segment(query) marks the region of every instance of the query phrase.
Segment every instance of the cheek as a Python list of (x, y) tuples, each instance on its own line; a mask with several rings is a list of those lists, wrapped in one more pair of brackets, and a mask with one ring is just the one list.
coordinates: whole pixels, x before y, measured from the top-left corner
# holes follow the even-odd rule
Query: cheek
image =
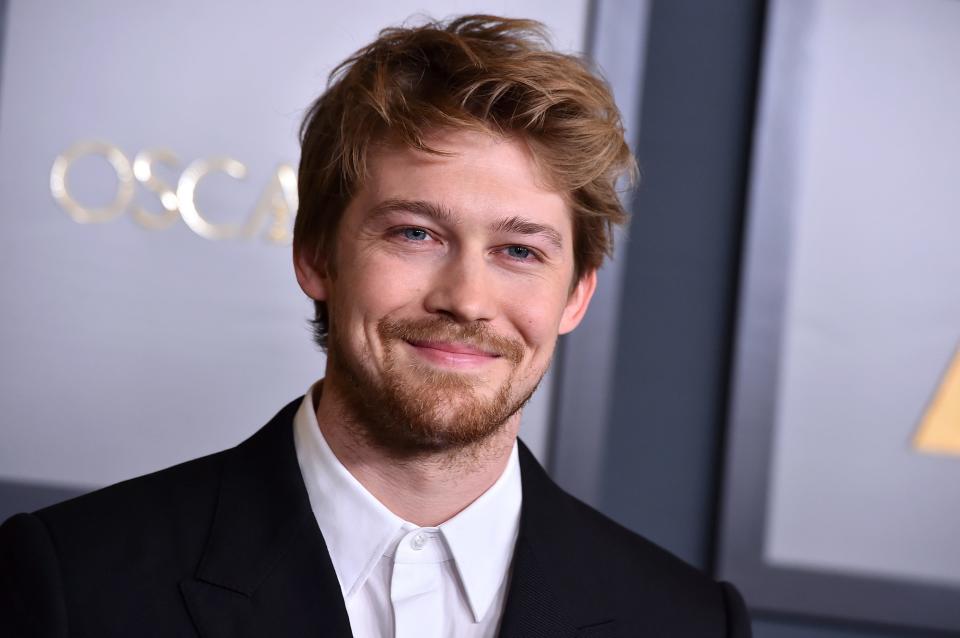
[(510, 304), (508, 311), (516, 328), (520, 333), (527, 346), (538, 351), (534, 356), (539, 357), (543, 355), (539, 351), (546, 350), (551, 352), (557, 337), (562, 308), (557, 299), (550, 295), (544, 295), (542, 289), (539, 294), (532, 292), (526, 295), (515, 297), (515, 301)]
[(423, 293), (424, 274), (408, 267), (400, 267), (394, 259), (371, 257), (366, 259), (358, 260), (352, 268), (350, 280), (343, 282), (344, 297), (351, 306), (351, 314), (364, 323), (372, 323), (415, 302)]

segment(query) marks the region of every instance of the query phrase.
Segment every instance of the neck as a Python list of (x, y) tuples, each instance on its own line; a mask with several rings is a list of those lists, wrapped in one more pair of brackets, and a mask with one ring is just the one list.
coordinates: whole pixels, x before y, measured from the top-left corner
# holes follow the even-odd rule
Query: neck
[(333, 387), (325, 384), (323, 390), (314, 400), (320, 430), (335, 456), (368, 491), (396, 515), (420, 527), (435, 527), (448, 520), (464, 509), (494, 484), (503, 472), (509, 459), (519, 429), (520, 413), (515, 413), (493, 435), (473, 445), (451, 451), (435, 451), (399, 454), (375, 445), (358, 430), (363, 426), (356, 424)]

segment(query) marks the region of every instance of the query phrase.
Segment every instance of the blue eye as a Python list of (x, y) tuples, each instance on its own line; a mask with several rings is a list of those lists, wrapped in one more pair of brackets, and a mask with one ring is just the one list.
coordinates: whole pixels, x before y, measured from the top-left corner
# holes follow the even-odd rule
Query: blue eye
[(406, 228), (402, 230), (403, 236), (407, 239), (414, 241), (422, 241), (428, 238), (428, 235), (426, 231), (420, 228)]
[(511, 246), (507, 248), (507, 254), (511, 257), (515, 259), (522, 260), (528, 260), (528, 258), (532, 256), (532, 251), (528, 248), (521, 246)]

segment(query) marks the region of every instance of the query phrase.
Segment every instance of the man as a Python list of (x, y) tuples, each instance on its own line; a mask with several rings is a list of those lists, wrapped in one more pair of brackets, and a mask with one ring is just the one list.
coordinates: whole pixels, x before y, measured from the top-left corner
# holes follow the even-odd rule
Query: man
[(719, 584), (558, 490), (517, 438), (521, 410), (549, 366), (557, 337), (576, 328), (587, 309), (613, 226), (626, 218), (614, 190), (616, 178), (633, 167), (610, 91), (576, 59), (548, 51), (534, 22), (475, 16), (415, 28), (389, 29), (342, 65), (304, 120), (294, 261), (298, 282), (315, 304), (315, 337), (328, 354), (326, 376), (251, 438), (232, 449), (7, 521), (2, 530), (2, 635), (394, 636), (398, 637), (749, 636), (744, 605), (731, 585)]

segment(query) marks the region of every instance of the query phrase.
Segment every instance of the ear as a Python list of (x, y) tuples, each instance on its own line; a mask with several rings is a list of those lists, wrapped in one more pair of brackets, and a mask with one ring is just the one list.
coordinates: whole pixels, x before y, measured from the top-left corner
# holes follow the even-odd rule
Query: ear
[(567, 334), (577, 327), (585, 314), (596, 287), (597, 279), (596, 270), (590, 270), (580, 278), (569, 296), (560, 321), (559, 334)]
[(304, 293), (315, 301), (326, 301), (329, 294), (329, 277), (325, 265), (319, 265), (312, 260), (302, 251), (295, 248), (293, 252), (293, 258), (297, 281)]

